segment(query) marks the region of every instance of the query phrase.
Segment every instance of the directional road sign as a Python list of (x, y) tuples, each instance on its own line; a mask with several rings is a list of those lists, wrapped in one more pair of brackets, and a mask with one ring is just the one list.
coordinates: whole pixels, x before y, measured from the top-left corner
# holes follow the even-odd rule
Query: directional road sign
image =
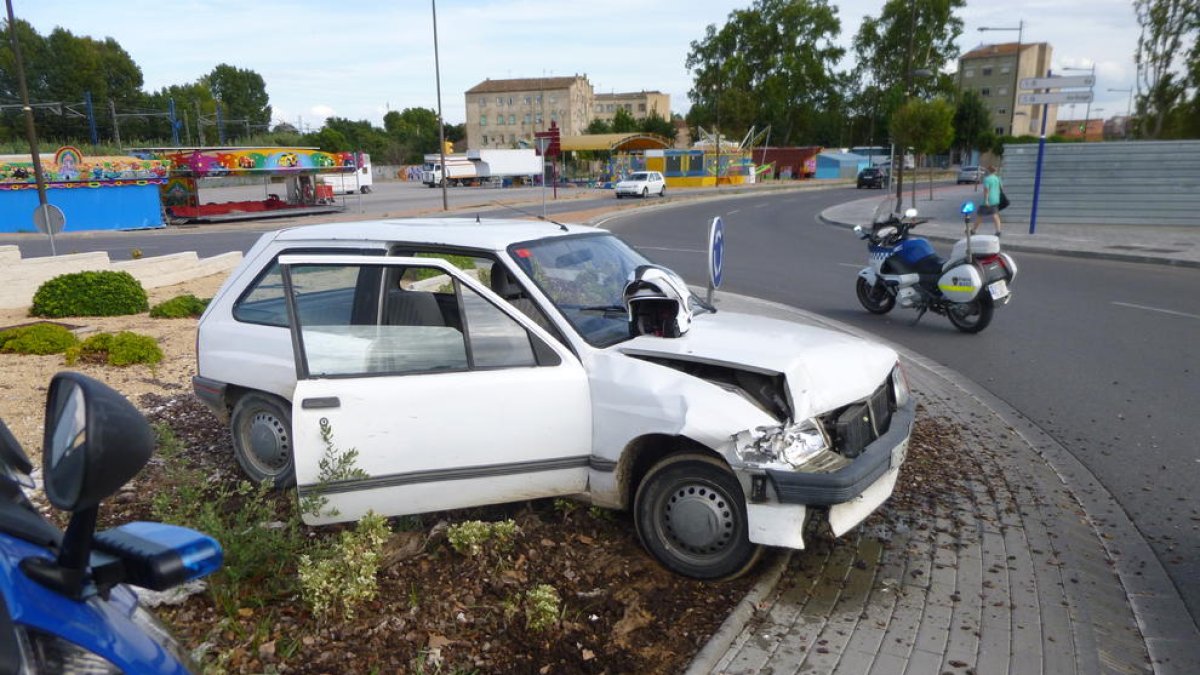
[(1091, 75), (1079, 76), (1050, 77), (1040, 78), (1024, 78), (1019, 81), (1019, 89), (1025, 90), (1040, 89), (1072, 88), (1093, 87), (1095, 83), (1095, 76)]
[(1086, 91), (1071, 91), (1029, 94), (1019, 94), (1017, 98), (1017, 102), (1023, 105), (1088, 103), (1093, 102), (1093, 93), (1090, 89)]

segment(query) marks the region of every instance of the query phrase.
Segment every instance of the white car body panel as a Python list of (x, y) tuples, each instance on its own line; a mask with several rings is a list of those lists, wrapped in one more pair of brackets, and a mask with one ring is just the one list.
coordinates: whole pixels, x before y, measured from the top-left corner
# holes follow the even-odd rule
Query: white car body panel
[(839, 537), (849, 531), (856, 526), (883, 504), (892, 493), (899, 474), (899, 467), (894, 467), (880, 477), (857, 497), (847, 502), (834, 505), (829, 508), (829, 524), (833, 535)]

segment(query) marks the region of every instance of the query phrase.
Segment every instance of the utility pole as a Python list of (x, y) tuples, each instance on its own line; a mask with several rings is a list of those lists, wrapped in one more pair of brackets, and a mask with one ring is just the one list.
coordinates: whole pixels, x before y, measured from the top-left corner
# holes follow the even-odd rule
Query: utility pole
[[(40, 209), (45, 220), (49, 222), (49, 213), (44, 174), (41, 166), (32, 107), (30, 105), (21, 52), (15, 29), (15, 22), (11, 0), (6, 0), (6, 5), (8, 21), (8, 31), (14, 56), (15, 65), (25, 122), (27, 138), (29, 143), (32, 163), (34, 171)], [(47, 227), (53, 256), (55, 256), (53, 230)]]
[[(912, 53), (914, 49), (914, 39), (916, 24), (916, 11), (915, 2), (910, 1), (909, 5), (910, 17), (910, 26), (909, 37), (905, 57), (904, 102), (907, 102), (911, 94), (913, 77), (912, 60)], [(903, 143), (899, 150), (898, 161), (897, 156), (893, 155), (891, 168), (896, 176), (896, 205), (894, 210), (897, 215), (902, 212), (904, 168), (905, 164), (906, 148)]]
[[(448, 177), (445, 158), (445, 144), (444, 121), (442, 115), (442, 109), (440, 85), (440, 68), (438, 46), (436, 10), (436, 0), (431, 0), (433, 24), (433, 31), (435, 58), (435, 74), (438, 110), (439, 142), (439, 149), (441, 165), (441, 183), (443, 210), (448, 210), (448, 197), (447, 193)], [(543, 201), (544, 199), (544, 178), (543, 180)], [(544, 174), (544, 158), (543, 160), (543, 176)]]
[(115, 101), (111, 98), (109, 101), (111, 114), (113, 123), (114, 141), (119, 148), (121, 145), (121, 141), (119, 129), (119, 122), (115, 107)]

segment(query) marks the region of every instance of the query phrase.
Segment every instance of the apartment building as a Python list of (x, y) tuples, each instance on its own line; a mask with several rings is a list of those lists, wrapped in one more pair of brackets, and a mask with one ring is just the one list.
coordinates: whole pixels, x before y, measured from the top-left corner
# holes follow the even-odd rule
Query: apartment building
[[(1048, 43), (1005, 43), (980, 45), (960, 57), (958, 66), (958, 85), (961, 90), (975, 90), (992, 113), (992, 130), (998, 135), (1039, 135), (1042, 127), (1042, 105), (1030, 105), (1017, 103), (1019, 79), (1034, 77), (1045, 77), (1051, 64), (1052, 48)], [(1049, 105), (1046, 130), (1051, 133), (1056, 127), (1057, 105)]]
[(598, 94), (594, 95), (593, 110), (594, 118), (603, 120), (611, 123), (617, 110), (623, 109), (627, 112), (636, 120), (643, 120), (655, 113), (660, 117), (667, 120), (671, 119), (670, 108), (670, 95), (657, 91), (641, 91), (639, 92)]
[(556, 122), (563, 136), (583, 134), (592, 118), (593, 106), (593, 87), (584, 74), (569, 77), (529, 78), (494, 80), (488, 79), (465, 91), (467, 146), (472, 150), (490, 148), (534, 147), (534, 132), (548, 130), (552, 121)]

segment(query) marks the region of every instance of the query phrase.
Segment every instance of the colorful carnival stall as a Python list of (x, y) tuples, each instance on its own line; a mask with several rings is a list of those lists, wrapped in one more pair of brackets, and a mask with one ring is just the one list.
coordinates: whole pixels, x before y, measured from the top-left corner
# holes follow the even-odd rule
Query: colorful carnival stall
[[(162, 188), (162, 201), (171, 220), (217, 221), (339, 211), (345, 208), (344, 199), (339, 201), (331, 186), (321, 183), (317, 176), (328, 174), (352, 174), (365, 162), (361, 153), (346, 152), (330, 153), (315, 148), (281, 147), (206, 147), (202, 148), (141, 148), (133, 151), (135, 156), (161, 161), (168, 166), (168, 176)], [(237, 199), (219, 202), (204, 202), (201, 189), (221, 182), (263, 186), (261, 199)]]
[[(166, 162), (155, 158), (138, 158), (127, 156), (86, 156), (76, 148), (65, 145), (52, 155), (38, 155), (46, 184), (47, 202), (61, 209), (65, 217), (64, 231), (154, 229), (165, 226), (158, 189), (167, 183), (169, 170)], [(31, 155), (0, 155), (0, 233), (34, 232), (33, 214), (39, 203), (35, 172)]]

